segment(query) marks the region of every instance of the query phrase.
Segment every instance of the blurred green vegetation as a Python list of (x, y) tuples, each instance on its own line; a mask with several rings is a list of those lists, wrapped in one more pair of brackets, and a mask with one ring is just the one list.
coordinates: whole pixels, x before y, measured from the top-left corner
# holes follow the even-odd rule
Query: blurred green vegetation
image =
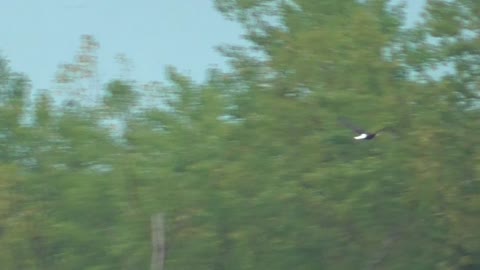
[[(135, 81), (115, 79), (100, 88), (95, 82), (95, 51), (99, 44), (90, 36), (83, 37), (82, 46), (74, 63), (63, 66), (57, 75), (57, 91), (42, 92), (31, 105), (25, 101), (29, 94), (28, 78), (9, 69), (7, 59), (0, 60), (0, 251), (0, 269), (147, 269), (150, 264), (151, 247), (150, 216), (158, 212), (165, 213), (167, 251), (165, 269), (298, 269), (411, 269), (480, 270), (480, 113), (478, 103), (480, 80), (480, 1), (429, 1), (421, 22), (410, 29), (403, 27), (403, 6), (393, 6), (386, 0), (298, 0), (284, 1), (262, 0), (215, 0), (216, 6), (225, 16), (244, 24), (251, 47), (224, 46), (218, 49), (228, 59), (231, 70), (208, 69), (208, 81), (196, 83), (173, 68), (168, 68), (169, 82), (143, 85)], [(400, 136), (396, 138), (387, 135), (368, 142), (353, 141), (350, 131), (338, 125), (338, 116), (346, 116), (366, 127), (394, 126)], [(58, 96), (68, 97), (60, 107), (54, 102)]]

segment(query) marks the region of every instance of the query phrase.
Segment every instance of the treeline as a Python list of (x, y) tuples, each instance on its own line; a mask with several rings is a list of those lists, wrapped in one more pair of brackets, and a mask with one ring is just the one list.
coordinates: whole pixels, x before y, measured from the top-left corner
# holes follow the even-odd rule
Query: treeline
[[(167, 70), (168, 82), (143, 84), (126, 78), (116, 78), (103, 85), (98, 83), (95, 52), (98, 45), (93, 37), (84, 35), (79, 52), (72, 63), (61, 65), (53, 89), (39, 93), (32, 104), (28, 102), (30, 88), (28, 78), (11, 70), (6, 59), (0, 60), (0, 165), (0, 264), (2, 269), (149, 269), (151, 249), (150, 216), (159, 212), (165, 213), (167, 246), (165, 269), (298, 269), (458, 269), (467, 270), (480, 269), (480, 138), (478, 96), (480, 64), (479, 19), (480, 1), (428, 1), (423, 20), (412, 28), (404, 28), (404, 9), (383, 0), (306, 0), (284, 1), (260, 0), (215, 0), (216, 6), (225, 16), (244, 25), (250, 47), (224, 46), (218, 49), (229, 60), (230, 70), (210, 69), (205, 82), (196, 83), (173, 68)], [(369, 128), (394, 127), (399, 137), (384, 135), (370, 142), (353, 142), (351, 132), (337, 124), (341, 115)]]

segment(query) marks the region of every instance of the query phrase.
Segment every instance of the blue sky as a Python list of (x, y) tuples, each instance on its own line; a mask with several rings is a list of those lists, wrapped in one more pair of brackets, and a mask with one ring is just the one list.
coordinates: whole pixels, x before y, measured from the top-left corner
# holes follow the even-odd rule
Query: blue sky
[[(202, 80), (208, 67), (212, 65), (224, 66), (224, 59), (214, 50), (215, 46), (223, 44), (241, 44), (242, 29), (240, 25), (224, 19), (222, 15), (214, 9), (212, 1), (204, 0), (46, 0), (39, 1), (31, 0), (0, 0), (2, 4), (0, 11), (0, 31), (2, 38), (0, 45), (0, 53), (9, 60), (12, 68), (29, 76), (35, 89), (51, 87), (51, 82), (59, 64), (71, 61), (80, 44), (80, 36), (84, 34), (93, 35), (100, 44), (99, 54), (100, 70), (100, 79), (105, 80), (119, 73), (115, 58), (116, 54), (123, 53), (134, 62), (131, 78), (144, 82), (163, 79), (165, 65), (173, 65), (196, 80)], [(426, 0), (408, 0), (410, 17), (417, 15)]]

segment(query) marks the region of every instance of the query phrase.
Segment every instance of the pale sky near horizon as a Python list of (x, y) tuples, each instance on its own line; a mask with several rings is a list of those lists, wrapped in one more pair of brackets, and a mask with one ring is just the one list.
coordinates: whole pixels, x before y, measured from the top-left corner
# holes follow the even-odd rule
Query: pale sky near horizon
[[(203, 80), (207, 68), (212, 65), (224, 66), (225, 60), (213, 47), (224, 44), (244, 44), (241, 38), (243, 31), (240, 25), (225, 19), (213, 6), (213, 1), (205, 0), (138, 0), (134, 1), (120, 0), (47, 0), (38, 1), (30, 0), (0, 0), (0, 31), (2, 38), (0, 42), (0, 55), (8, 59), (13, 70), (24, 73), (32, 80), (33, 89), (51, 89), (51, 82), (59, 64), (70, 62), (79, 48), (81, 35), (86, 34), (93, 35), (100, 44), (98, 55), (99, 59), (100, 79), (104, 82), (119, 72), (114, 58), (117, 53), (124, 53), (133, 63), (132, 78), (143, 83), (163, 80), (166, 65), (173, 65), (197, 81)], [(406, 0), (408, 4), (408, 14), (410, 18), (417, 16), (424, 4), (425, 0)]]

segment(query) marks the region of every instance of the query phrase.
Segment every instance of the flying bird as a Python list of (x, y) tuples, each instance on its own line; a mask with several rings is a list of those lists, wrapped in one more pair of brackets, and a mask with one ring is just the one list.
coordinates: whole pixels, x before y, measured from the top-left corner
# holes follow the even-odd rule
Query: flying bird
[(353, 137), (354, 139), (359, 140), (371, 140), (375, 138), (376, 136), (385, 131), (389, 130), (389, 128), (385, 127), (381, 129), (374, 132), (369, 132), (363, 129), (358, 127), (345, 118), (341, 117), (339, 120), (344, 126), (350, 129), (356, 133), (358, 135)]

